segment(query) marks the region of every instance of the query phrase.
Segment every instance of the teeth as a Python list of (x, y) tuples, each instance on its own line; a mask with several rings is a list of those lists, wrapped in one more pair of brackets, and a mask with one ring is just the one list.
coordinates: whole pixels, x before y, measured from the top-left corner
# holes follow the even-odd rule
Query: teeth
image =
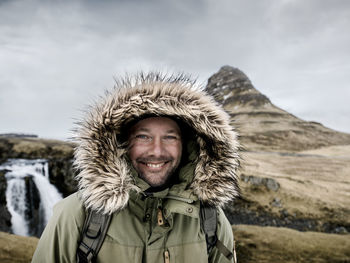
[(160, 167), (164, 165), (164, 163), (155, 164), (149, 163), (147, 163), (148, 168), (149, 167), (156, 168)]

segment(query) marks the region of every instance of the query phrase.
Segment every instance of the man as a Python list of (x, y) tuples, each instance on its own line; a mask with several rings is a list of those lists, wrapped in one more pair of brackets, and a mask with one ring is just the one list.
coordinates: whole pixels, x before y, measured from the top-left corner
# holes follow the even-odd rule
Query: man
[[(132, 79), (125, 79), (118, 82), (114, 91), (108, 94), (100, 104), (96, 105), (82, 124), (77, 136), (78, 145), (75, 151), (75, 165), (78, 170), (79, 191), (56, 205), (53, 215), (40, 240), (32, 262), (75, 262), (78, 248), (81, 241), (85, 218), (90, 211), (110, 216), (111, 221), (101, 247), (96, 258), (98, 262), (234, 262), (232, 256), (227, 256), (220, 247), (232, 253), (234, 247), (232, 229), (221, 208), (238, 194), (236, 171), (239, 164), (237, 135), (229, 124), (229, 117), (210, 96), (199, 90), (191, 80), (182, 76), (166, 77), (152, 73), (145, 76), (141, 74)], [(215, 206), (217, 211), (215, 238), (222, 245), (207, 249), (206, 233), (201, 225), (201, 204)]]

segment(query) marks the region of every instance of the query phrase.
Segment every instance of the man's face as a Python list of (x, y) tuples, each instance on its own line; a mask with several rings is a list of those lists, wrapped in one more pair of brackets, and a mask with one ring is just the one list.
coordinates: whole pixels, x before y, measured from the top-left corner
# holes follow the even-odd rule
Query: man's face
[(163, 117), (149, 117), (138, 122), (130, 129), (130, 133), (128, 138), (129, 146), (128, 153), (131, 160), (132, 164), (138, 173), (140, 177), (153, 187), (157, 187), (162, 186), (167, 183), (179, 164), (181, 159), (182, 151), (182, 142), (180, 129), (176, 122), (169, 118)]

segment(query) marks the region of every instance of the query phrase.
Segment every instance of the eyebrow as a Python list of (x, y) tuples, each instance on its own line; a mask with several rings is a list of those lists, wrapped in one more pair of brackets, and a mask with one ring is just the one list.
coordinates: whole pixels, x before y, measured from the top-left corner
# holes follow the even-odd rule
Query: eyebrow
[(138, 128), (133, 131), (134, 132), (142, 131), (149, 132), (149, 129), (145, 128)]
[[(133, 133), (142, 131), (146, 132), (150, 132), (151, 131), (147, 128), (139, 128), (134, 131), (133, 132)], [(174, 129), (169, 129), (171, 130), (167, 130), (166, 133), (173, 133), (181, 135), (181, 132)]]
[(174, 129), (170, 129), (172, 130), (169, 130), (165, 133), (176, 133), (181, 134), (181, 132)]

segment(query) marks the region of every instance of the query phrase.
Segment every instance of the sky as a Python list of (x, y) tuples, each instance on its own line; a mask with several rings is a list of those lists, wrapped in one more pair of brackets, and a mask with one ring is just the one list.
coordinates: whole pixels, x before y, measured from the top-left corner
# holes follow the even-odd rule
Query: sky
[(31, 133), (43, 138), (66, 139), (70, 137), (77, 121), (83, 118), (86, 107), (94, 103), (105, 91), (113, 88), (115, 79), (127, 73), (154, 70), (168, 72), (184, 72), (190, 74), (204, 85), (209, 77), (225, 65), (237, 67), (247, 75), (256, 89), (267, 96), (277, 106), (307, 121), (316, 121), (336, 130), (350, 133), (350, 33), (350, 1), (346, 0), (197, 0), (114, 0), (0, 0), (0, 133)]

